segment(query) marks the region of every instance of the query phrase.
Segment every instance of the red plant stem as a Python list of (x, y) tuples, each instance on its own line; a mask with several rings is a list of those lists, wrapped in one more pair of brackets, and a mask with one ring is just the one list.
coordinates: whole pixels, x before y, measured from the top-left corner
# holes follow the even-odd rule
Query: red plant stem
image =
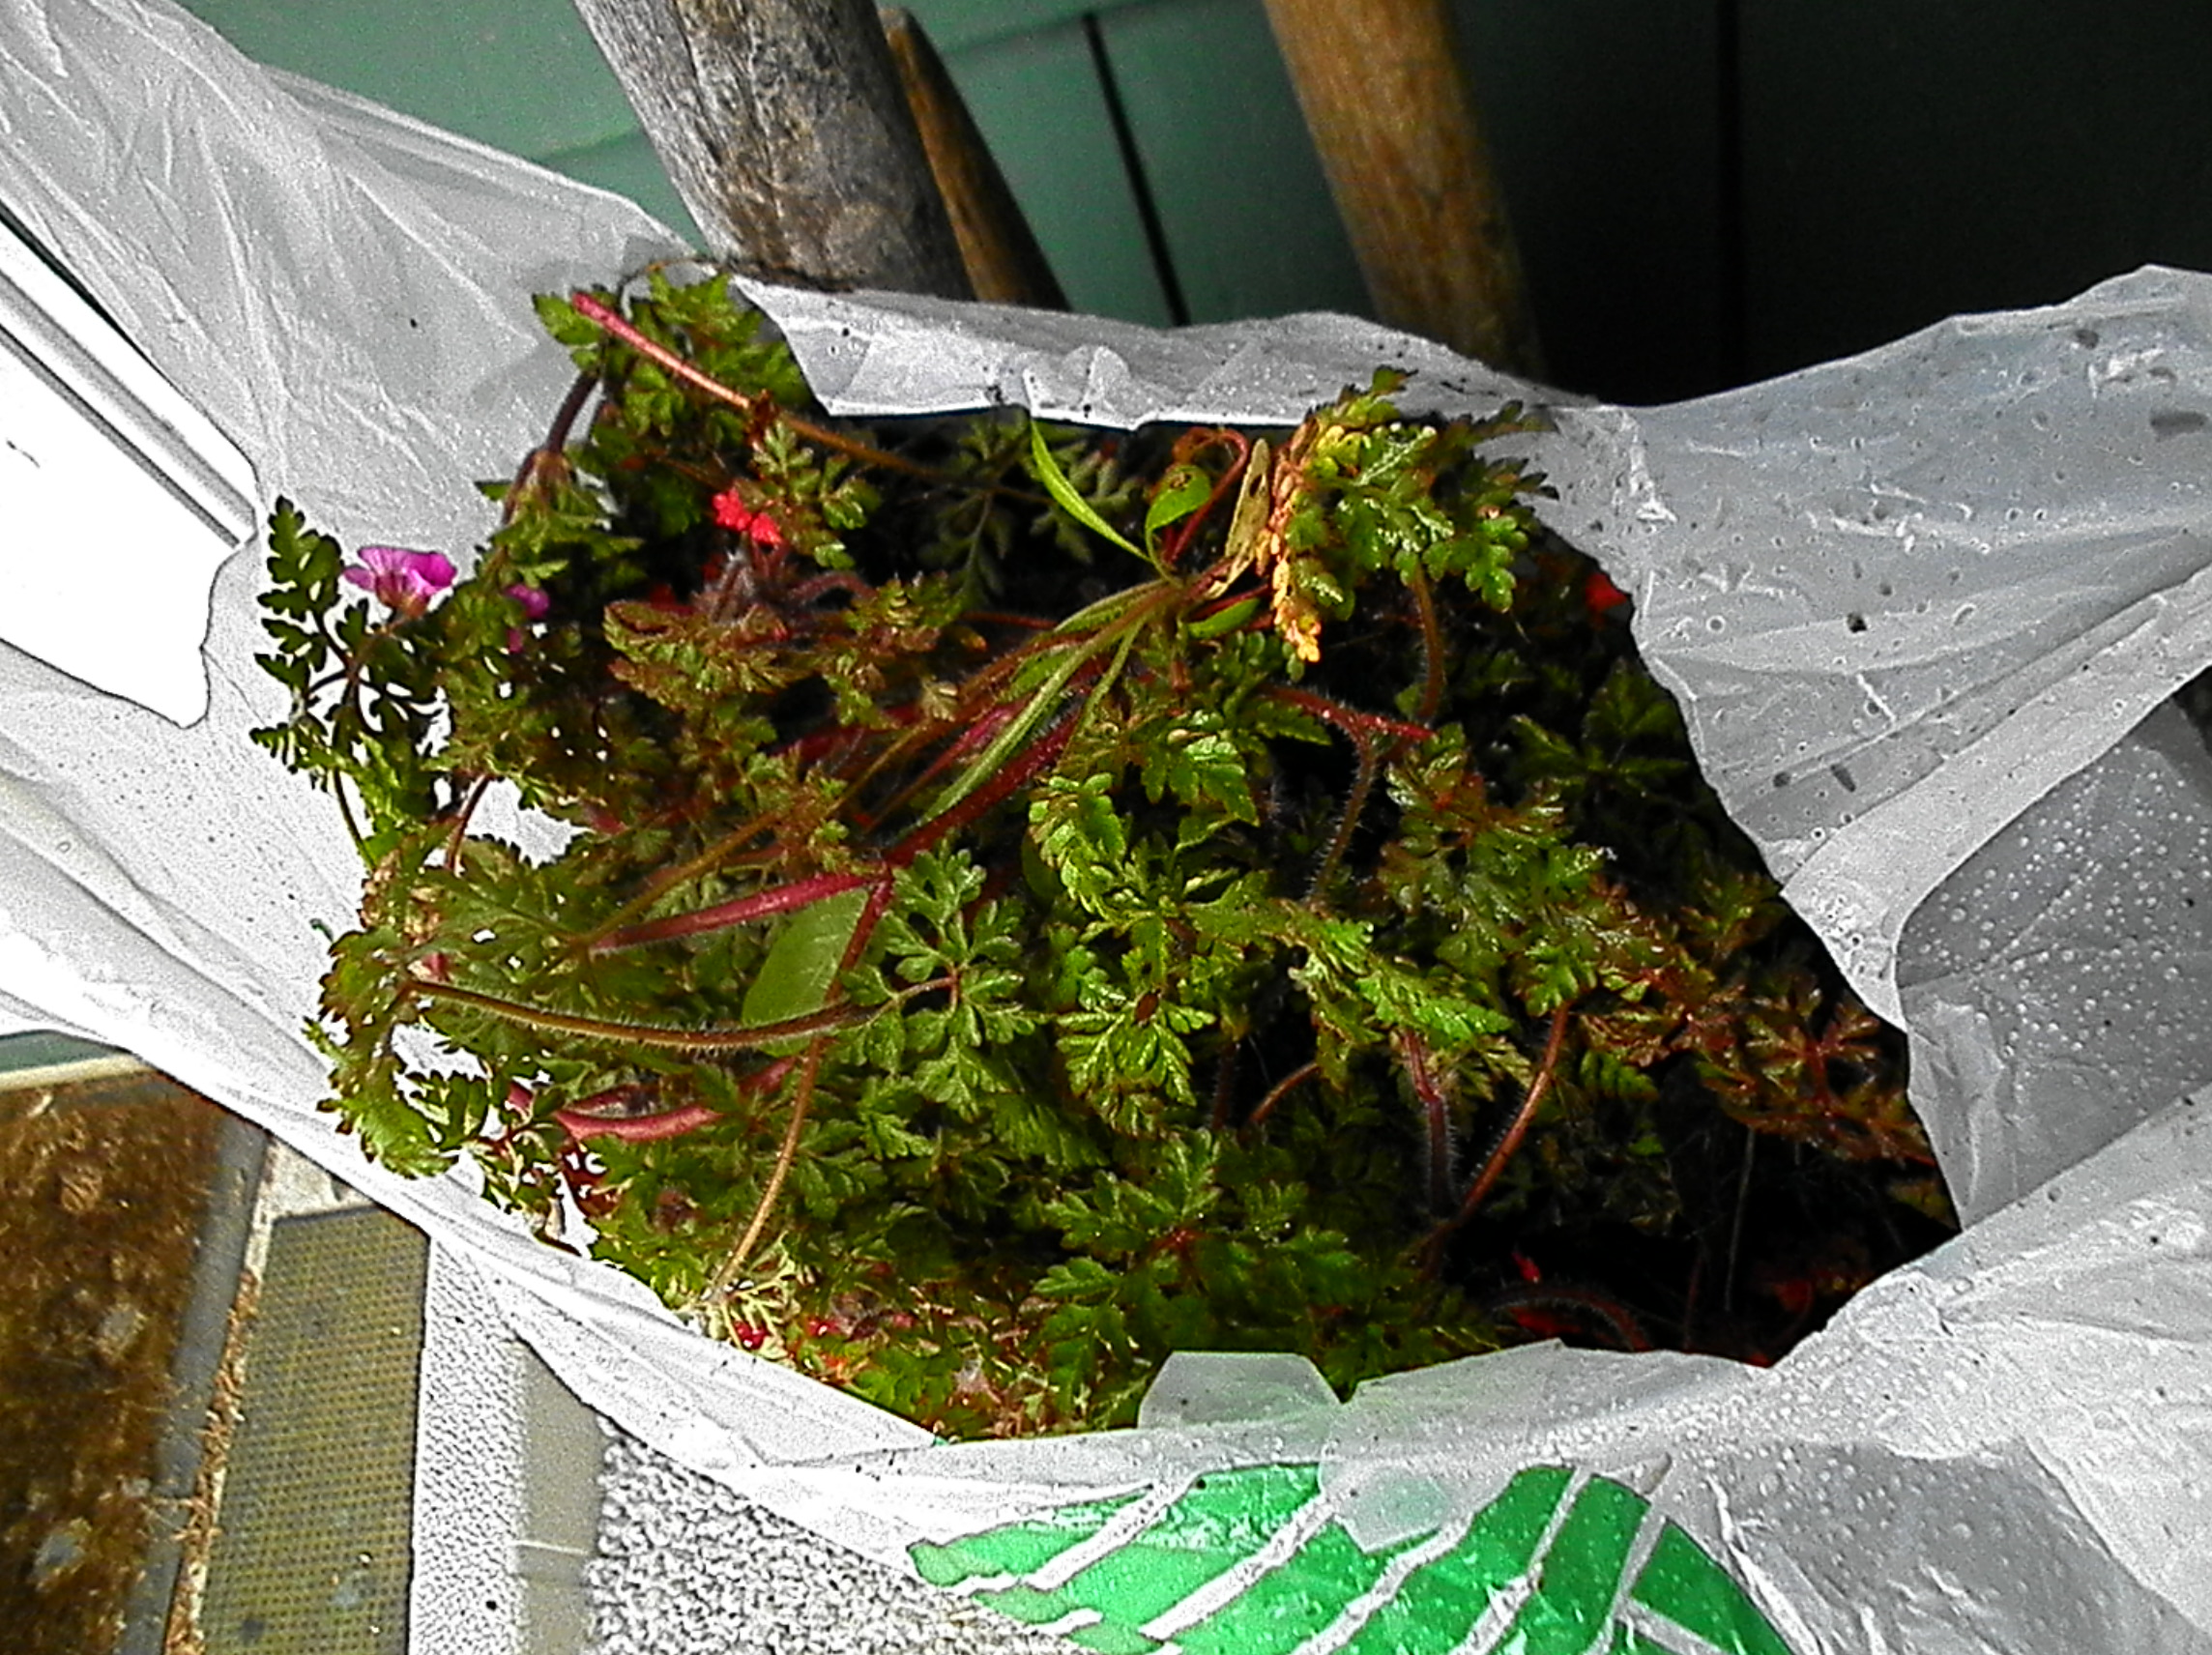
[(554, 1118), (572, 1139), (579, 1142), (594, 1137), (607, 1137), (629, 1143), (653, 1142), (682, 1136), (721, 1118), (721, 1113), (705, 1104), (694, 1104), (647, 1116), (616, 1117), (594, 1115), (581, 1104), (554, 1111)]
[(1618, 1300), (1592, 1289), (1567, 1285), (1534, 1284), (1527, 1287), (1510, 1289), (1484, 1301), (1484, 1310), (1508, 1312), (1523, 1307), (1534, 1309), (1549, 1308), (1582, 1312), (1605, 1321), (1628, 1352), (1649, 1351), (1655, 1347), (1634, 1313)]
[(1445, 684), (1444, 648), (1433, 593), (1425, 575), (1415, 566), (1407, 584), (1415, 603), (1423, 650), (1423, 684), (1417, 711), (1419, 721), (1425, 725), (1433, 723), (1441, 706)]
[(956, 804), (911, 831), (885, 857), (888, 866), (903, 867), (948, 835), (975, 823), (1056, 761), (1074, 733), (1076, 703), (1060, 711), (1051, 722), (1020, 755)]
[(502, 505), (502, 525), (510, 520), (535, 483), (565, 464), (565, 451), (573, 423), (599, 379), (596, 373), (579, 374), (561, 403), (544, 442), (525, 455), (515, 474)]
[[(1163, 567), (1172, 569), (1177, 566), (1194, 535), (1228, 490), (1241, 478), (1250, 455), (1250, 442), (1239, 432), (1226, 427), (1209, 434), (1216, 439), (1225, 441), (1236, 450), (1235, 457), (1214, 485), (1207, 500), (1186, 519), (1171, 531), (1171, 537), (1160, 549)], [(1204, 450), (1192, 449), (1194, 453)]]
[[(576, 936), (568, 944), (571, 955), (586, 952), (603, 937), (612, 933), (627, 915), (645, 911), (668, 891), (714, 868), (737, 853), (738, 849), (771, 826), (764, 817), (756, 817), (739, 825), (687, 861), (665, 869), (650, 878), (641, 891), (625, 904), (596, 930)], [(601, 830), (620, 831), (620, 823), (612, 828)]]
[[(1201, 624), (1242, 603), (1255, 601), (1265, 595), (1266, 588), (1256, 585), (1233, 588), (1215, 596), (1203, 599), (1194, 605), (1190, 618), (1192, 624)], [(1267, 618), (1264, 612), (1257, 611), (1243, 629), (1256, 629), (1267, 625)], [(1193, 582), (1195, 590), (1200, 583)]]
[(1318, 1076), (1320, 1072), (1319, 1060), (1311, 1060), (1299, 1066), (1274, 1085), (1264, 1097), (1245, 1123), (1247, 1129), (1260, 1126), (1287, 1095), (1300, 1085)]
[(1380, 766), (1379, 743), (1370, 739), (1353, 736), (1356, 763), (1354, 780), (1338, 816), (1331, 839), (1317, 866), (1308, 886), (1308, 899), (1321, 896), (1343, 862), (1374, 787)]
[(871, 887), (837, 969), (836, 977), (839, 981), (859, 964), (875, 926), (889, 903), (893, 888), (892, 881), (886, 879)]
[(1331, 724), (1354, 741), (1372, 740), (1379, 737), (1389, 737), (1393, 741), (1417, 742), (1430, 739), (1436, 732), (1425, 724), (1413, 723), (1351, 708), (1314, 692), (1285, 685), (1275, 685), (1263, 692), (1270, 699), (1307, 712)]
[[(808, 731), (789, 740), (775, 750), (778, 756), (789, 756), (804, 767), (819, 764), (834, 755), (840, 756), (858, 740), (876, 733), (863, 726), (830, 723)], [(908, 702), (879, 709), (888, 724), (910, 728), (919, 716), (919, 708)]]
[(1552, 1086), (1563, 1045), (1570, 1006), (1563, 1004), (1555, 1011), (1545, 1050), (1516, 1116), (1466, 1195), (1454, 1226), (1470, 1219), (1487, 1197), (1525, 1138), (1537, 1110)]
[(881, 877), (849, 873), (830, 873), (811, 876), (713, 906), (619, 929), (596, 940), (589, 950), (596, 955), (656, 942), (710, 933), (801, 909), (827, 899), (881, 881)]
[(831, 591), (843, 591), (858, 601), (873, 595), (874, 589), (857, 574), (848, 570), (829, 570), (790, 586), (787, 597), (791, 603), (804, 605)]
[(1414, 1095), (1422, 1113), (1428, 1194), (1432, 1210), (1441, 1215), (1450, 1212), (1451, 1136), (1447, 1094), (1431, 1065), (1432, 1055), (1425, 1040), (1410, 1030), (1399, 1031), (1397, 1041)]
[(743, 412), (751, 421), (765, 422), (768, 418), (779, 419), (794, 432), (811, 441), (872, 463), (922, 477), (934, 478), (937, 474), (900, 456), (870, 447), (776, 406), (765, 392), (751, 397), (722, 384), (673, 351), (647, 336), (625, 318), (587, 292), (579, 290), (571, 293), (569, 304), (580, 314), (686, 384)]
[(904, 786), (878, 811), (865, 815), (856, 814), (857, 826), (872, 829), (952, 766), (982, 750), (1019, 711), (1013, 703), (999, 703), (989, 708), (964, 729), (954, 741), (916, 777)]
[[(801, 909), (850, 890), (865, 887), (888, 895), (889, 871), (904, 867), (950, 834), (975, 822), (1056, 760), (1073, 732), (1071, 712), (1065, 710), (1019, 757), (951, 808), (917, 828), (884, 855), (884, 872), (875, 874), (838, 873), (815, 875), (714, 906), (615, 930), (592, 942), (590, 952), (600, 954), (657, 942), (703, 935)], [(880, 915), (880, 907), (871, 896), (871, 909)]]

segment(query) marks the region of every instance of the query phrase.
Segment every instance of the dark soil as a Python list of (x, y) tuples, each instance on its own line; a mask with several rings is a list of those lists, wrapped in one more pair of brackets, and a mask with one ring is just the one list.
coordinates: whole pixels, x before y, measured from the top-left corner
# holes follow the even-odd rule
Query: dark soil
[(0, 1247), (9, 1264), (7, 1288), (0, 1295), (0, 1627), (12, 1655), (104, 1655), (114, 1647), (152, 1535), (184, 1527), (186, 1512), (160, 1508), (151, 1492), (158, 1446), (172, 1405), (171, 1360), (188, 1294), (221, 1116), (211, 1104), (152, 1079), (0, 1095)]

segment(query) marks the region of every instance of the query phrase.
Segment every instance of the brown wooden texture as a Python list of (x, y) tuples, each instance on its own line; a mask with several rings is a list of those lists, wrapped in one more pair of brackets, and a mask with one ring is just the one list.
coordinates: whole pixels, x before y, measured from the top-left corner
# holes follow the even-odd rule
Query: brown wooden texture
[(1518, 254), (1442, 0), (1266, 0), (1267, 13), (1379, 317), (1504, 369), (1533, 374), (1542, 370), (1541, 353), (1525, 297)]
[(955, 297), (970, 296), (960, 253), (914, 123), (873, 0), (575, 0), (713, 254), (767, 276), (827, 288), (871, 287)]
[(909, 11), (888, 8), (882, 14), (885, 31), (975, 297), (988, 302), (1065, 309), (1065, 297), (973, 116), (924, 30)]

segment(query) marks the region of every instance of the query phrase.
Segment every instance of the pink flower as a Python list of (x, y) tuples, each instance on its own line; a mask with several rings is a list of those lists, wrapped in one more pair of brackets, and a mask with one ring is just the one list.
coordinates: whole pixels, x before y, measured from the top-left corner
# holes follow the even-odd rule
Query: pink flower
[(713, 497), (711, 505), (714, 520), (721, 526), (735, 533), (745, 535), (759, 545), (779, 550), (785, 543), (780, 526), (767, 510), (755, 508), (747, 505), (734, 486)]
[(342, 569), (342, 579), (365, 590), (405, 618), (423, 615), (432, 600), (453, 583), (455, 567), (443, 554), (374, 545), (360, 548), (360, 563)]
[[(550, 607), (550, 599), (542, 591), (516, 583), (506, 588), (506, 594), (519, 604), (527, 621), (534, 623), (544, 618)], [(526, 637), (519, 629), (509, 628), (507, 634), (506, 647), (509, 653), (520, 653)]]

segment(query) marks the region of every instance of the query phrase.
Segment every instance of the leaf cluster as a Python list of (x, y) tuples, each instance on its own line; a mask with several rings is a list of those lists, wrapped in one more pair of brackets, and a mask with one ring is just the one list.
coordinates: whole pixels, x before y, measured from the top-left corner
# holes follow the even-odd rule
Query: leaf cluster
[[(679, 287), (656, 273), (643, 295), (539, 302), (584, 377), (545, 443), (495, 495), (504, 516), (467, 577), (428, 614), (396, 623), (338, 605), (340, 550), (282, 507), (271, 523), (268, 668), (295, 692), (294, 718), (256, 740), (364, 806), (370, 879), (360, 926), (336, 943), (315, 1035), (333, 1060), (334, 1106), (373, 1154), (409, 1173), (474, 1159), (492, 1197), (638, 1275), (701, 1325), (957, 1435), (1121, 1423), (1164, 1355), (1187, 1348), (1299, 1350), (1338, 1383), (1525, 1337), (1508, 1261), (1547, 1247), (1584, 1272), (1623, 1234), (1685, 1248), (1687, 1283), (1606, 1282), (1689, 1344), (1748, 1128), (1857, 1171), (1855, 1225), (1901, 1168), (1928, 1205), (1927, 1147), (1904, 1103), (1901, 1052), (1818, 958), (1697, 776), (1672, 704), (1636, 663), (1620, 620), (1587, 601), (1589, 566), (1536, 525), (1537, 477), (1497, 450), (1528, 422), (1405, 420), (1384, 375), (1283, 431), (1048, 432), (1008, 412), (859, 427), (814, 415), (790, 358), (716, 280)], [(497, 782), (577, 830), (543, 863), (472, 828), (475, 804)]]

